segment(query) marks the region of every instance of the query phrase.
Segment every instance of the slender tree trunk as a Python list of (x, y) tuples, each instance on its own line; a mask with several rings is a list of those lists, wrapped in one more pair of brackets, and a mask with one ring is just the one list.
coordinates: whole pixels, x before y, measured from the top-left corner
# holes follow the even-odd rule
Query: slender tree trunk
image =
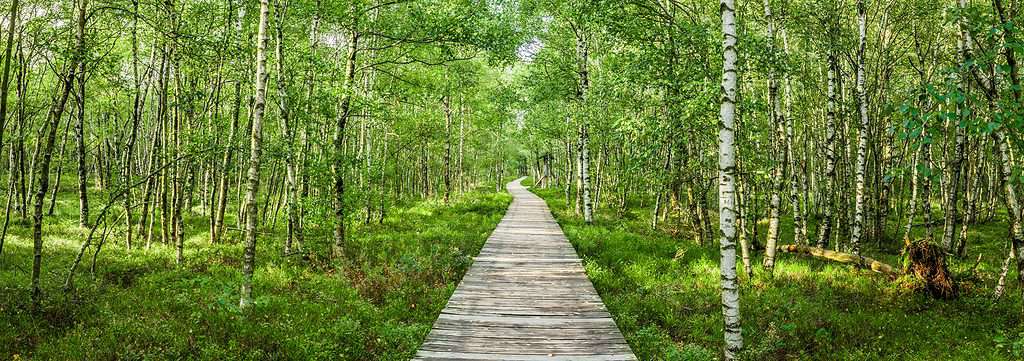
[[(134, 155), (134, 149), (136, 141), (138, 129), (142, 114), (142, 98), (141, 79), (139, 71), (139, 58), (138, 54), (139, 44), (138, 40), (139, 0), (133, 0), (133, 5), (134, 13), (132, 27), (132, 63), (133, 79), (135, 83), (135, 92), (133, 100), (132, 123), (129, 138), (126, 142), (121, 173), (123, 178), (122, 182), (126, 187), (132, 183), (132, 174)], [(126, 250), (131, 250), (133, 246), (133, 240), (132, 193), (130, 189), (127, 189), (123, 200), (123, 204), (125, 213), (126, 236), (125, 241)]]
[[(964, 151), (966, 139), (965, 128), (960, 125), (967, 122), (965, 109), (967, 106), (966, 101), (962, 104), (958, 102), (956, 106), (958, 117), (955, 122), (955, 144), (953, 150), (952, 159), (948, 164), (950, 178), (946, 180), (949, 188), (945, 216), (942, 245), (948, 252), (952, 252), (957, 242), (956, 224), (958, 216), (958, 209), (960, 177), (964, 156)], [(960, 50), (962, 61), (966, 64), (971, 62), (971, 48), (973, 44), (970, 33), (967, 27), (967, 21), (965, 15), (961, 15), (959, 23), (961, 33)], [(961, 92), (967, 93), (967, 73), (960, 73), (960, 88)], [(962, 13), (966, 11), (966, 0), (959, 0), (958, 5)]]
[[(964, 220), (961, 225), (959, 240), (956, 247), (956, 255), (960, 257), (964, 257), (968, 238), (968, 231), (969, 227), (975, 220), (977, 210), (975, 205), (977, 196), (976, 191), (978, 179), (978, 160), (976, 156), (973, 166), (970, 160), (970, 153), (968, 150), (967, 168), (968, 170), (964, 182), (966, 196), (964, 214)], [(971, 142), (974, 144), (973, 148), (978, 149), (977, 142)]]
[(79, 225), (83, 228), (89, 228), (89, 207), (87, 187), (88, 175), (88, 169), (85, 146), (85, 135), (84, 131), (86, 94), (86, 78), (84, 61), (79, 61), (77, 65), (79, 67), (77, 83), (78, 87), (77, 102), (77, 110), (75, 128), (76, 152), (78, 179), (79, 211)]
[(25, 107), (25, 97), (27, 89), (27, 83), (26, 78), (27, 68), (22, 47), (22, 36), (19, 36), (17, 53), (19, 66), (16, 77), (16, 94), (17, 98), (16, 113), (17, 141), (11, 145), (9, 158), (10, 168), (8, 184), (7, 203), (5, 207), (4, 225), (0, 235), (0, 256), (3, 251), (3, 244), (7, 234), (11, 213), (12, 204), (19, 204), (22, 209), (22, 219), (26, 219), (24, 208), (28, 208), (24, 204), (23, 200), (25, 171), (24, 166), (24, 150)]
[(582, 137), (580, 133), (580, 129), (577, 125), (576, 134), (576, 149), (575, 158), (576, 178), (575, 203), (574, 214), (578, 216), (582, 214), (583, 210), (582, 201), (583, 179), (582, 174), (583, 165), (582, 154)]
[(84, 38), (87, 0), (82, 0), (78, 5), (78, 12), (76, 42), (76, 49), (68, 66), (68, 74), (58, 79), (62, 82), (59, 95), (55, 97), (50, 110), (47, 122), (44, 128), (46, 137), (35, 144), (37, 149), (34, 153), (33, 168), (35, 172), (35, 182), (39, 186), (33, 198), (33, 225), (32, 229), (33, 245), (33, 262), (31, 278), (31, 294), (32, 310), (38, 311), (42, 295), (40, 283), (43, 240), (42, 236), (43, 216), (43, 204), (49, 185), (49, 176), (50, 164), (59, 122), (65, 110), (76, 76), (76, 72), (79, 68), (78, 64), (84, 55)]
[[(1003, 189), (1004, 201), (1010, 222), (1011, 248), (1011, 258), (1024, 247), (1024, 225), (1022, 225), (1021, 212), (1021, 208), (1018, 202), (1015, 185), (1011, 179), (1013, 172), (1013, 165), (1010, 157), (1009, 140), (1005, 138), (1006, 129), (999, 129), (992, 133), (993, 139), (998, 150), (1000, 158), (1000, 176)], [(1024, 258), (1017, 254), (1016, 259), (1018, 275), (1018, 283), (1024, 286)], [(1021, 287), (1021, 292), (1024, 296), (1024, 287)]]
[[(164, 83), (162, 87), (164, 91), (164, 123), (167, 130), (163, 150), (165, 171), (164, 176), (164, 187), (162, 216), (164, 221), (161, 228), (164, 241), (175, 247), (175, 261), (177, 265), (184, 265), (184, 241), (180, 231), (181, 201), (181, 168), (176, 160), (180, 150), (180, 137), (181, 129), (180, 125), (181, 111), (188, 100), (181, 85), (182, 75), (178, 73), (179, 69), (176, 48), (178, 39), (177, 14), (174, 0), (166, 0), (164, 5), (168, 11), (169, 23), (169, 39), (165, 45), (168, 62)], [(175, 98), (172, 103), (170, 97), (170, 82), (173, 82)]]
[(444, 173), (443, 175), (445, 187), (445, 192), (443, 198), (445, 205), (449, 203), (452, 190), (452, 183), (451, 150), (452, 146), (451, 141), (452, 133), (451, 129), (452, 125), (452, 111), (450, 101), (450, 96), (445, 95), (442, 99), (445, 117), (445, 153), (443, 163)]
[[(295, 133), (289, 108), (288, 80), (290, 76), (286, 73), (285, 64), (284, 35), (284, 24), (287, 12), (287, 0), (277, 0), (275, 9), (276, 29), (276, 45), (275, 49), (277, 60), (277, 70), (278, 76), (277, 87), (280, 113), (281, 117), (280, 125), (285, 144), (285, 160), (286, 166), (285, 189), (285, 197), (287, 205), (288, 233), (284, 250), (284, 254), (292, 254), (293, 239), (301, 238), (301, 233), (299, 217), (300, 213), (300, 197), (298, 185), (297, 160), (295, 149)], [(299, 253), (302, 252), (302, 242), (298, 241)]]
[(230, 183), (228, 177), (233, 165), (232, 159), (235, 151), (236, 139), (240, 123), (242, 94), (241, 91), (241, 82), (235, 82), (235, 99), (233, 115), (228, 137), (222, 157), (221, 164), (221, 171), (219, 177), (217, 189), (218, 190), (215, 220), (212, 228), (214, 231), (211, 236), (211, 243), (218, 243), (226, 230), (226, 224), (224, 220), (227, 206)]
[(4, 208), (4, 220), (0, 230), (0, 255), (3, 255), (3, 249), (8, 229), (11, 213), (12, 205), (15, 197), (16, 187), (16, 167), (13, 166), (16, 164), (16, 157), (17, 153), (13, 145), (9, 150), (9, 164), (11, 165), (9, 175), (6, 202)]
[[(921, 184), (921, 189), (920, 200), (926, 230), (925, 241), (931, 242), (934, 235), (934, 228), (932, 222), (932, 207), (931, 203), (932, 187), (932, 160), (932, 156), (930, 142), (922, 142), (921, 147), (921, 165), (928, 170), (926, 175), (920, 180)], [(928, 137), (927, 127), (923, 125), (922, 137)]]
[[(2, 77), (0, 77), (0, 153), (1, 155), (4, 143), (4, 135), (7, 123), (7, 102), (9, 93), (10, 79), (10, 67), (14, 42), (15, 27), (18, 22), (19, 16), (19, 0), (12, 0), (8, 21), (7, 34), (2, 73)], [(0, 238), (0, 251), (2, 251), (2, 238)], [(13, 170), (13, 163), (9, 165)], [(10, 193), (7, 197), (10, 198)]]
[(921, 151), (920, 149), (915, 151), (914, 158), (911, 169), (912, 178), (911, 183), (911, 193), (910, 206), (908, 207), (906, 225), (904, 231), (904, 246), (909, 247), (912, 242), (912, 230), (917, 208), (919, 207), (918, 202), (919, 196), (920, 176), (918, 172), (919, 159)]
[(257, 39), (256, 69), (255, 76), (255, 98), (253, 112), (248, 179), (245, 205), (246, 209), (245, 246), (243, 269), (243, 280), (239, 305), (244, 310), (252, 305), (252, 280), (255, 263), (255, 253), (257, 236), (256, 211), (260, 179), (260, 171), (262, 151), (262, 125), (266, 100), (266, 61), (267, 25), (269, 13), (268, 0), (260, 0), (260, 12)]
[(580, 156), (580, 169), (579, 173), (580, 181), (582, 209), (585, 222), (589, 224), (593, 222), (593, 204), (591, 198), (590, 179), (589, 168), (590, 164), (589, 147), (589, 122), (586, 118), (586, 102), (589, 86), (589, 45), (586, 39), (586, 35), (581, 30), (577, 30), (576, 39), (578, 70), (579, 80), (577, 98), (579, 108), (577, 110), (582, 119), (579, 120), (579, 134), (580, 144), (579, 148)]
[(28, 219), (27, 215), (26, 204), (24, 203), (25, 193), (23, 185), (25, 176), (23, 155), (24, 153), (24, 100), (24, 88), (27, 84), (25, 80), (26, 67), (22, 66), (24, 63), (24, 55), (22, 47), (22, 42), (23, 36), (18, 36), (18, 47), (16, 53), (17, 61), (19, 66), (16, 72), (15, 89), (16, 98), (15, 115), (15, 124), (11, 131), (12, 135), (10, 142), (12, 154), (11, 159), (9, 176), (14, 183), (14, 187), (8, 196), (13, 198), (12, 205), (14, 213), (19, 214), (22, 220)]
[(720, 247), (721, 258), (720, 263), (721, 284), (722, 292), (721, 296), (725, 334), (725, 346), (724, 353), (725, 359), (730, 361), (736, 359), (743, 343), (741, 330), (738, 286), (736, 268), (736, 197), (735, 190), (736, 164), (734, 140), (735, 134), (735, 101), (737, 94), (737, 59), (736, 44), (737, 40), (734, 7), (734, 0), (721, 0), (721, 11), (723, 38), (723, 63), (722, 94), (719, 129), (719, 215)]
[(859, 31), (859, 44), (857, 54), (857, 82), (856, 87), (860, 120), (858, 131), (858, 140), (856, 169), (854, 217), (850, 245), (850, 253), (860, 255), (860, 246), (864, 225), (865, 216), (866, 172), (868, 136), (868, 130), (869, 124), (865, 73), (866, 31), (866, 9), (865, 0), (857, 0)]
[[(460, 112), (459, 129), (459, 142), (458, 147), (457, 170), (458, 174), (457, 179), (459, 192), (461, 194), (466, 192), (466, 185), (464, 163), (465, 124), (466, 115)], [(546, 163), (548, 175), (550, 175), (550, 164)]]
[(344, 82), (344, 91), (340, 101), (333, 140), (334, 160), (332, 164), (334, 175), (333, 203), (334, 209), (334, 237), (332, 251), (334, 258), (343, 256), (346, 234), (345, 182), (344, 150), (345, 140), (345, 127), (350, 116), (352, 96), (354, 86), (357, 56), (357, 50), (359, 35), (355, 14), (353, 20), (352, 26), (349, 30), (349, 37), (347, 43), (346, 68)]
[(593, 203), (591, 198), (589, 166), (590, 162), (590, 153), (588, 148), (589, 140), (589, 128), (585, 120), (580, 126), (580, 147), (581, 169), (580, 173), (582, 193), (583, 213), (585, 222), (589, 224), (593, 222)]
[[(663, 199), (668, 190), (669, 186), (666, 181), (662, 181), (660, 186), (656, 190), (657, 194), (655, 200), (654, 208), (652, 213), (651, 228), (656, 229), (658, 225), (661, 209), (664, 203)], [(667, 151), (665, 154), (665, 160), (663, 166), (663, 172), (662, 176), (666, 176), (671, 173), (670, 171), (671, 163), (671, 151)]]
[[(753, 269), (751, 263), (751, 245), (746, 233), (747, 223), (747, 203), (748, 195), (745, 186), (747, 182), (742, 175), (743, 169), (738, 149), (735, 153), (736, 172), (734, 179), (736, 190), (736, 223), (739, 228), (739, 241), (741, 249), (741, 257), (744, 270), (749, 280), (753, 278)], [(738, 116), (734, 128), (734, 133), (743, 125)], [(737, 100), (741, 99), (739, 96), (740, 88), (737, 84)]]
[[(305, 212), (304, 201), (309, 192), (309, 177), (306, 170), (307, 155), (309, 150), (308, 129), (309, 124), (299, 124), (300, 140), (296, 162), (298, 164), (297, 175), (299, 183), (299, 189), (297, 193), (297, 220), (295, 236), (298, 244), (299, 251), (305, 260), (308, 256), (305, 244)], [(307, 84), (306, 105), (307, 123), (313, 123), (316, 118), (314, 104), (316, 78), (315, 77), (316, 71), (314, 62), (318, 45), (318, 35), (320, 20), (320, 0), (316, 0), (310, 32), (310, 55), (307, 73)]]
[[(1024, 89), (1022, 89), (1019, 74), (1018, 64), (1016, 58), (1016, 51), (1019, 47), (1003, 45), (1002, 52), (1006, 61), (1007, 68), (1006, 72), (1010, 81), (1012, 98), (1019, 103), (1022, 97), (1022, 93)], [(993, 0), (992, 3), (1001, 24), (1014, 25), (1011, 22), (1015, 14), (1013, 7), (1014, 2), (1011, 0), (1011, 9), (1007, 10), (1002, 0)], [(1018, 31), (1006, 31), (1004, 36), (1012, 37), (1008, 40), (1016, 40), (1014, 35)], [(1004, 44), (1008, 39), (1003, 39)], [(969, 36), (969, 32), (964, 34)], [(965, 7), (965, 4), (960, 6)]]
[[(148, 223), (147, 221), (150, 217), (151, 203), (154, 197), (158, 183), (157, 177), (150, 177), (147, 181), (143, 194), (142, 207), (140, 211), (140, 219), (137, 227), (140, 237), (145, 234), (146, 247), (148, 250), (151, 246), (151, 232), (146, 232)], [(149, 158), (147, 171), (153, 171), (157, 166), (157, 159), (156, 152), (158, 151), (160, 136), (158, 123), (153, 132), (153, 137), (149, 152)]]
[(58, 157), (57, 173), (55, 179), (53, 191), (50, 194), (50, 200), (47, 215), (50, 216), (54, 215), (55, 210), (56, 200), (61, 188), (62, 178), (64, 170), (63, 164), (64, 164), (67, 145), (68, 136), (70, 132), (71, 122), (72, 118), (69, 113), (65, 125)]
[[(785, 125), (785, 156), (787, 160), (787, 167), (789, 170), (789, 182), (790, 188), (789, 193), (791, 209), (793, 216), (794, 244), (808, 244), (806, 225), (801, 206), (801, 189), (803, 186), (800, 181), (800, 173), (797, 160), (795, 156), (794, 147), (796, 140), (794, 132), (794, 122), (791, 116), (792, 100), (792, 85), (790, 76), (787, 70), (783, 75), (785, 103), (785, 109), (783, 113)], [(788, 59), (789, 53), (789, 46), (787, 28), (784, 26), (780, 26), (780, 31), (783, 44), (783, 53)]]
[[(763, 260), (765, 271), (769, 274), (773, 273), (777, 249), (777, 245), (780, 234), (781, 195), (784, 185), (783, 179), (786, 161), (785, 144), (785, 117), (779, 95), (779, 88), (774, 69), (769, 69), (769, 102), (771, 106), (771, 123), (775, 133), (776, 157), (773, 168), (772, 185), (769, 207), (769, 222), (765, 254)], [(767, 32), (769, 53), (772, 58), (776, 57), (775, 42), (775, 19), (772, 12), (770, 0), (764, 0), (764, 10), (767, 20)]]
[(160, 149), (158, 154), (161, 172), (159, 188), (158, 188), (160, 212), (160, 242), (168, 245), (170, 241), (171, 213), (171, 206), (168, 198), (171, 192), (170, 170), (165, 166), (169, 160), (169, 149), (172, 145), (171, 134), (174, 130), (168, 115), (169, 91), (171, 60), (170, 46), (165, 43), (162, 50), (164, 61), (161, 74), (158, 80), (159, 92), (157, 122), (160, 123), (161, 131)]
[(389, 157), (388, 148), (389, 145), (387, 132), (384, 132), (382, 141), (383, 147), (379, 173), (379, 183), (380, 193), (378, 199), (378, 224), (383, 224), (386, 216), (386, 205), (385, 196), (387, 192), (386, 181), (386, 168), (388, 164)]
[(836, 81), (839, 71), (837, 58), (834, 50), (829, 50), (828, 60), (829, 64), (827, 84), (827, 102), (824, 152), (825, 158), (825, 188), (823, 192), (824, 211), (819, 228), (817, 243), (817, 247), (826, 248), (831, 238), (834, 207), (835, 192), (834, 188), (837, 182), (836, 175), (836, 121), (837, 113), (836, 94), (837, 86)]
[[(177, 105), (171, 121), (172, 123), (171, 141), (168, 145), (174, 147), (170, 149), (171, 154), (169, 161), (175, 162), (170, 166), (171, 178), (171, 190), (170, 211), (171, 225), (169, 230), (171, 238), (171, 242), (175, 245), (176, 253), (176, 264), (181, 265), (184, 263), (184, 243), (182, 217), (183, 200), (182, 167), (176, 160), (181, 152), (180, 134), (182, 133), (181, 122), (180, 105)], [(178, 66), (176, 60), (172, 68), (176, 79), (180, 79), (177, 73)], [(180, 96), (176, 96), (175, 101), (180, 104), (183, 101)], [(180, 86), (176, 88), (180, 89), (176, 93), (181, 94)], [(172, 49), (172, 59), (174, 58)]]

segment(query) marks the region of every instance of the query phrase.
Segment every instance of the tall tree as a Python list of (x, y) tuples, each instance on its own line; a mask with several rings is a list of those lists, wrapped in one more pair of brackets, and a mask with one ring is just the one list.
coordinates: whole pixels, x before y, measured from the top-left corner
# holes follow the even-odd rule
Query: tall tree
[(346, 46), (346, 61), (343, 85), (343, 93), (340, 98), (339, 107), (334, 129), (333, 144), (334, 159), (331, 166), (334, 173), (333, 203), (334, 209), (334, 238), (332, 253), (334, 257), (341, 257), (343, 254), (346, 236), (346, 223), (347, 217), (345, 199), (345, 174), (346, 168), (344, 163), (345, 137), (346, 124), (351, 116), (353, 94), (355, 87), (355, 80), (359, 40), (360, 38), (358, 25), (359, 16), (355, 2), (350, 7), (350, 21)]
[[(233, 160), (237, 135), (240, 124), (242, 101), (242, 81), (235, 81), (232, 119), (227, 140), (223, 147), (220, 170), (215, 188), (216, 197), (211, 223), (211, 243), (218, 243), (225, 231), (226, 224), (224, 220), (228, 199), (230, 184), (228, 176), (233, 167)], [(242, 17), (238, 16), (234, 23), (234, 32), (226, 28), (232, 21), (226, 19), (225, 30), (225, 37), (226, 51), (232, 47), (232, 34), (242, 32)], [(234, 0), (227, 0), (227, 19), (235, 19)]]
[[(131, 43), (132, 59), (132, 70), (134, 89), (130, 131), (129, 137), (124, 146), (121, 174), (123, 187), (129, 187), (132, 182), (132, 171), (135, 158), (135, 150), (144, 102), (142, 94), (142, 81), (139, 68), (139, 39), (138, 35), (139, 15), (139, 0), (133, 0), (132, 33)], [(123, 197), (123, 204), (125, 215), (126, 234), (125, 239), (125, 246), (127, 250), (131, 250), (133, 246), (133, 238), (132, 193), (129, 189)]]
[(588, 34), (581, 24), (573, 29), (575, 34), (578, 78), (577, 101), (579, 148), (579, 182), (584, 220), (588, 223), (593, 223), (593, 203), (591, 197), (589, 142), (589, 126), (587, 116), (587, 97), (590, 84), (589, 73), (589, 43), (587, 39)]
[(857, 0), (859, 38), (857, 54), (857, 75), (856, 88), (859, 118), (856, 168), (855, 191), (855, 210), (850, 243), (850, 252), (859, 256), (865, 217), (866, 173), (867, 163), (868, 129), (870, 125), (868, 111), (865, 68), (866, 58), (866, 35), (867, 21), (865, 0)]
[(85, 36), (87, 0), (81, 0), (77, 5), (77, 22), (75, 39), (75, 47), (67, 67), (67, 73), (59, 77), (59, 91), (53, 99), (44, 129), (45, 138), (36, 143), (33, 159), (37, 189), (33, 198), (32, 225), (33, 251), (33, 262), (31, 280), (31, 293), (32, 309), (39, 310), (42, 294), (40, 284), (43, 240), (42, 236), (43, 216), (43, 205), (49, 186), (49, 171), (59, 122), (63, 115), (76, 77), (76, 73), (80, 68), (78, 64), (83, 60), (85, 49)]
[(768, 72), (768, 91), (770, 107), (770, 123), (774, 133), (773, 142), (776, 146), (772, 177), (772, 186), (769, 207), (769, 224), (763, 266), (769, 274), (773, 273), (777, 248), (777, 244), (780, 237), (781, 196), (785, 183), (783, 179), (785, 172), (786, 158), (785, 145), (787, 141), (785, 137), (785, 115), (779, 95), (779, 86), (775, 69), (777, 65), (778, 57), (776, 51), (775, 21), (770, 0), (764, 0), (764, 9), (767, 30), (769, 67)]
[(739, 304), (739, 294), (736, 267), (736, 223), (737, 207), (735, 187), (736, 171), (735, 130), (735, 121), (737, 89), (737, 38), (735, 12), (735, 4), (733, 0), (721, 0), (720, 8), (722, 24), (723, 71), (721, 87), (722, 91), (719, 130), (719, 210), (721, 294), (725, 336), (725, 360), (735, 360), (742, 347), (742, 339)]
[[(7, 25), (6, 44), (4, 50), (4, 57), (2, 72), (0, 76), (0, 154), (3, 154), (4, 136), (7, 123), (7, 107), (10, 83), (10, 69), (14, 39), (15, 28), (19, 18), (19, 0), (12, 0)], [(1, 245), (3, 240), (0, 240)]]
[[(964, 156), (966, 137), (966, 124), (968, 120), (966, 114), (970, 113), (966, 101), (967, 83), (967, 75), (966, 71), (960, 71), (958, 82), (959, 92), (964, 94), (960, 97), (953, 97), (957, 116), (953, 119), (955, 138), (952, 157), (947, 166), (950, 176), (946, 183), (949, 187), (945, 208), (945, 215), (942, 244), (947, 252), (952, 252), (956, 242), (956, 226), (958, 215), (958, 204), (960, 192), (960, 178)], [(968, 26), (965, 12), (967, 7), (966, 0), (958, 0), (958, 6), (961, 13), (958, 23), (961, 35), (959, 43), (960, 55), (965, 66), (972, 66), (971, 51), (973, 44)]]
[(253, 116), (251, 128), (251, 137), (247, 188), (244, 205), (246, 209), (245, 238), (245, 246), (243, 269), (243, 282), (241, 287), (240, 308), (248, 308), (252, 303), (252, 280), (255, 264), (255, 256), (257, 236), (257, 203), (260, 180), (262, 149), (262, 125), (266, 101), (266, 86), (267, 82), (266, 59), (267, 27), (269, 12), (268, 0), (260, 0), (260, 10), (256, 52), (255, 89), (255, 98), (253, 106)]
[[(79, 217), (79, 224), (81, 228), (89, 228), (89, 208), (87, 183), (88, 173), (87, 156), (85, 148), (85, 133), (86, 85), (87, 77), (85, 73), (86, 56), (85, 41), (83, 40), (83, 47), (81, 57), (77, 63), (78, 68), (77, 75), (77, 87), (76, 97), (77, 110), (75, 128), (76, 154), (78, 177)], [(78, 5), (85, 8), (88, 3), (84, 0)]]
[(299, 190), (298, 160), (295, 147), (295, 132), (292, 118), (289, 107), (289, 96), (288, 81), (290, 77), (286, 70), (286, 53), (284, 47), (284, 27), (288, 5), (287, 0), (276, 0), (275, 17), (276, 22), (275, 33), (276, 40), (275, 45), (275, 55), (277, 59), (277, 88), (279, 105), (281, 133), (285, 144), (285, 160), (286, 166), (285, 189), (285, 197), (287, 205), (287, 228), (288, 232), (284, 250), (285, 254), (292, 254), (293, 239), (297, 241), (299, 252), (303, 250), (303, 233), (301, 229), (301, 198)]
[(836, 96), (837, 86), (836, 82), (838, 77), (839, 67), (837, 57), (833, 48), (828, 50), (826, 111), (825, 137), (824, 141), (825, 171), (823, 197), (822, 201), (824, 210), (818, 233), (817, 246), (822, 249), (828, 244), (831, 238), (832, 230), (835, 192), (834, 188), (837, 183), (836, 174), (836, 140), (837, 134), (836, 130), (837, 104)]

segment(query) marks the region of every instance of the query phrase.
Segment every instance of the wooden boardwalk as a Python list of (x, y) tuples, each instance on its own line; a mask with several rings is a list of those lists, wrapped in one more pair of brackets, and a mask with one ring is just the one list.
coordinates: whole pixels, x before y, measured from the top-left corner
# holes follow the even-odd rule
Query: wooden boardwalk
[(578, 257), (551, 214), (544, 201), (519, 184), (521, 179), (506, 185), (514, 198), (504, 217), (485, 244), (480, 253), (446, 305), (417, 354), (414, 360), (578, 360), (607, 361), (636, 359), (586, 275)]

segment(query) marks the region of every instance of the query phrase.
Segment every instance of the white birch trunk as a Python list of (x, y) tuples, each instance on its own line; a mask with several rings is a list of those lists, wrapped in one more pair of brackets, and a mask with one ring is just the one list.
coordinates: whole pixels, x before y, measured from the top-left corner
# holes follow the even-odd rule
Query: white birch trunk
[(857, 55), (857, 72), (856, 87), (860, 120), (858, 131), (858, 143), (856, 168), (854, 217), (850, 245), (850, 253), (860, 255), (860, 244), (864, 226), (865, 215), (866, 171), (868, 132), (869, 123), (865, 79), (866, 25), (866, 9), (865, 0), (858, 0), (857, 4), (859, 24), (859, 43)]
[[(960, 122), (968, 120), (957, 118), (955, 122), (955, 144), (953, 150), (952, 159), (948, 164), (950, 176), (947, 182), (949, 191), (945, 211), (945, 216), (942, 243), (947, 252), (952, 252), (956, 241), (956, 224), (957, 220), (961, 169), (963, 162), (966, 137), (964, 127), (960, 126)], [(960, 47), (962, 61), (966, 63), (970, 61), (970, 49), (972, 45), (971, 37), (966, 25), (966, 18), (962, 15), (959, 23), (961, 32)], [(966, 92), (967, 88), (966, 79), (966, 74), (960, 74), (960, 91)], [(957, 104), (957, 114), (962, 118), (965, 105)], [(958, 5), (961, 11), (966, 11), (966, 0), (959, 0)]]
[(297, 243), (299, 252), (302, 253), (303, 241), (303, 232), (299, 218), (301, 213), (300, 195), (298, 186), (297, 159), (295, 143), (296, 139), (293, 121), (291, 115), (289, 105), (288, 81), (290, 77), (286, 72), (284, 41), (284, 24), (287, 11), (287, 0), (277, 0), (275, 8), (276, 34), (275, 55), (277, 59), (277, 94), (279, 102), (280, 122), (282, 136), (285, 143), (285, 160), (286, 166), (285, 189), (285, 196), (287, 208), (287, 236), (284, 248), (284, 255), (291, 255), (293, 243)]
[(737, 41), (734, 4), (734, 0), (721, 0), (721, 10), (723, 41), (723, 65), (722, 90), (719, 130), (719, 220), (721, 261), (720, 266), (722, 294), (721, 298), (724, 321), (725, 360), (734, 360), (742, 347), (742, 340), (739, 303), (739, 294), (736, 267), (736, 199), (735, 187), (736, 165), (734, 140), (737, 86), (737, 56), (736, 45)]
[[(774, 168), (771, 181), (772, 185), (769, 209), (769, 223), (766, 244), (766, 248), (763, 263), (765, 269), (769, 274), (773, 272), (780, 230), (780, 220), (781, 196), (783, 185), (784, 170), (786, 159), (784, 150), (785, 134), (785, 118), (782, 112), (782, 104), (778, 95), (778, 83), (773, 69), (774, 65), (769, 65), (769, 99), (772, 109), (770, 113), (772, 125), (775, 133), (777, 148)], [(767, 21), (767, 36), (769, 43), (769, 52), (774, 59), (775, 49), (775, 36), (774, 19), (771, 7), (770, 0), (764, 0), (764, 10)]]
[(827, 78), (827, 102), (824, 151), (825, 155), (825, 185), (823, 193), (824, 212), (818, 234), (817, 247), (825, 248), (831, 239), (834, 204), (834, 189), (836, 182), (836, 126), (837, 108), (836, 99), (838, 63), (834, 51), (829, 50), (829, 66)]
[[(801, 189), (800, 174), (797, 161), (795, 157), (794, 148), (795, 137), (794, 130), (794, 122), (791, 117), (792, 99), (792, 84), (788, 71), (783, 75), (785, 86), (785, 109), (783, 122), (785, 122), (785, 153), (789, 170), (790, 200), (793, 216), (794, 244), (806, 244), (807, 240), (806, 233), (806, 227), (802, 212), (800, 196)], [(780, 29), (783, 45), (783, 53), (788, 57), (789, 53), (788, 38), (786, 29), (783, 25)]]
[(256, 70), (255, 77), (255, 98), (253, 108), (253, 116), (251, 130), (250, 159), (250, 166), (248, 172), (248, 182), (245, 201), (246, 212), (245, 235), (245, 247), (243, 269), (243, 280), (239, 307), (244, 309), (252, 305), (252, 280), (254, 268), (255, 256), (257, 223), (257, 197), (259, 188), (262, 147), (262, 124), (266, 100), (266, 47), (267, 39), (266, 30), (269, 12), (268, 0), (260, 0), (260, 19), (257, 38)]
[(583, 113), (586, 108), (586, 98), (589, 86), (588, 51), (588, 45), (585, 35), (581, 30), (576, 36), (577, 46), (579, 81), (578, 97), (579, 107), (578, 111), (583, 118), (578, 120), (580, 121), (579, 130), (580, 142), (579, 149), (580, 169), (579, 173), (582, 202), (582, 209), (585, 222), (589, 224), (593, 222), (593, 205), (591, 197), (589, 168), (590, 164), (589, 149), (588, 122)]

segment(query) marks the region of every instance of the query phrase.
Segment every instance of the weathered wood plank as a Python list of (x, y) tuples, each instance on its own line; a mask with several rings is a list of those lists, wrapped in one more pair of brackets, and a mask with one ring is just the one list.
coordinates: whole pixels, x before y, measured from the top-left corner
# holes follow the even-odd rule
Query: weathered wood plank
[(491, 235), (439, 317), (417, 354), (415, 360), (500, 360), (529, 361), (538, 360), (623, 361), (636, 359), (586, 275), (579, 258), (542, 200), (521, 186), (518, 180), (506, 186), (514, 198), (505, 216)]

